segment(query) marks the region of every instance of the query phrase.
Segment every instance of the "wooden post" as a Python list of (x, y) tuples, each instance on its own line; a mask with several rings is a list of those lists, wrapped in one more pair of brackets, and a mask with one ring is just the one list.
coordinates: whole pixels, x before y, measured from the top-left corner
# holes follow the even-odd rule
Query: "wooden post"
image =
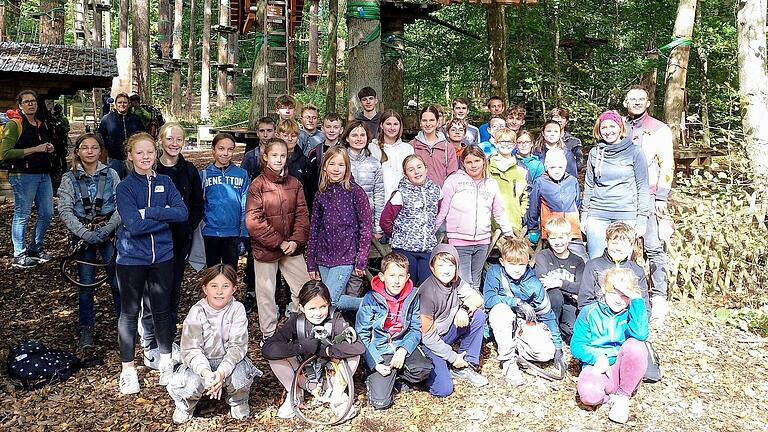
[[(171, 113), (175, 118), (179, 118), (182, 112), (181, 99), (181, 67), (180, 63), (182, 48), (182, 35), (183, 13), (183, 0), (175, 0), (174, 7), (173, 42), (173, 61), (174, 59), (171, 89)], [(196, 18), (190, 15), (190, 20), (192, 21)]]
[(193, 109), (193, 94), (194, 78), (197, 40), (196, 37), (196, 14), (197, 4), (196, 0), (190, 0), (190, 19), (189, 38), (187, 58), (186, 96), (185, 94), (186, 104), (186, 112), (191, 113)]
[(202, 43), (202, 59), (200, 100), (200, 114), (201, 120), (206, 121), (209, 119), (210, 86), (210, 53), (211, 31), (211, 0), (204, 0), (204, 16), (202, 34), (203, 34)]
[(504, 9), (504, 5), (494, 2), (486, 4), (486, 30), (490, 50), (489, 67), (489, 81), (491, 94), (502, 97), (505, 101), (508, 99), (507, 76), (506, 51), (506, 39), (507, 35)]
[(319, 33), (318, 28), (319, 0), (311, 0), (309, 12), (309, 32), (308, 65), (306, 85), (312, 89), (316, 86), (318, 79), (318, 51)]
[[(664, 102), (664, 121), (672, 131), (674, 149), (678, 148), (680, 144), (681, 123), (684, 105), (686, 81), (690, 50), (690, 45), (682, 44), (672, 49), (668, 60), (665, 78), (666, 88)], [(691, 39), (695, 20), (695, 13), (697, 0), (680, 0), (672, 38), (686, 37)]]
[(101, 10), (97, 9), (96, 2), (98, 0), (88, 0), (91, 2), (89, 4), (92, 8), (94, 29), (92, 35), (93, 37), (92, 42), (92, 46), (99, 48), (103, 47), (103, 16)]
[(40, 11), (42, 14), (39, 19), (39, 43), (44, 44), (48, 44), (63, 45), (64, 41), (64, 25), (65, 15), (64, 4), (57, 0), (40, 0)]
[(328, 76), (326, 82), (327, 86), (326, 95), (326, 112), (336, 112), (336, 79), (338, 55), (338, 0), (328, 0), (329, 6), (329, 20), (328, 48), (327, 52), (328, 58), (327, 64)]
[(140, 97), (143, 103), (152, 104), (150, 75), (149, 52), (149, 0), (133, 0), (132, 11), (133, 20), (132, 21), (133, 28), (132, 41), (132, 45), (134, 65), (134, 74), (137, 86), (136, 90)]
[[(402, 112), (404, 105), (404, 44), (403, 40), (404, 32), (404, 21), (400, 18), (390, 18), (386, 19), (382, 19), (382, 37), (389, 35), (393, 35), (396, 37), (390, 43), (399, 48), (399, 52), (385, 58), (381, 68), (382, 86), (382, 109), (393, 109), (398, 112)], [(387, 52), (388, 48), (382, 46), (382, 51)]]
[(130, 18), (130, 0), (119, 0), (119, 11), (120, 19), (119, 23), (118, 44), (118, 48), (128, 48), (128, 25)]
[[(218, 35), (218, 48), (217, 85), (217, 99), (216, 103), (218, 107), (224, 107), (227, 103), (227, 70), (225, 66), (228, 62), (229, 58), (228, 53), (228, 33), (219, 30)], [(219, 26), (224, 27), (229, 26), (229, 0), (219, 0)]]

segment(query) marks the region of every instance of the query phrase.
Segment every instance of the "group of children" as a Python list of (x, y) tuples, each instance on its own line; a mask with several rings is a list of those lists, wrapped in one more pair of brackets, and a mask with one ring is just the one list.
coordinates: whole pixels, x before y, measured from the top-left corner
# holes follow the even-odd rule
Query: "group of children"
[[(300, 110), (301, 126), (295, 119), (296, 103), (291, 96), (277, 98), (278, 123), (267, 117), (258, 122), (259, 145), (245, 153), (241, 168), (232, 163), (236, 140), (227, 134), (217, 134), (212, 143), (214, 162), (190, 180), (180, 174), (189, 171), (176, 139), (184, 130), (174, 123), (166, 124), (158, 135), (164, 155), (157, 157), (155, 142), (146, 134), (133, 135), (126, 144), (130, 175), (114, 187), (108, 201), (116, 202), (117, 232), (117, 278), (120, 284), (119, 336), (123, 369), (120, 378), (121, 393), (140, 391), (133, 358), (138, 316), (145, 293), (158, 348), (160, 379), (176, 402), (173, 422), (188, 421), (200, 397), (226, 398), (234, 418), (248, 417), (248, 388), (259, 373), (247, 356), (247, 308), (234, 298), (238, 256), (248, 253), (246, 300), (257, 305), (261, 352), (288, 393), (302, 361), (314, 356), (346, 362), (353, 374), (362, 355), (367, 365), (368, 402), (376, 409), (391, 407), (393, 390), (420, 383), (435, 397), (452, 395), (455, 378), (480, 387), (489, 381), (479, 373), (483, 338), (495, 339), (503, 378), (512, 386), (524, 383), (517, 358), (533, 362), (554, 361), (556, 369), (565, 370), (563, 345), (570, 342), (570, 353), (584, 364), (578, 387), (583, 404), (595, 405), (611, 401), (611, 420), (627, 422), (630, 396), (644, 374), (649, 304), (645, 272), (630, 258), (639, 228), (623, 220), (609, 221), (603, 233), (604, 252), (587, 255), (582, 236), (585, 221), (576, 171), (584, 164), (580, 141), (564, 132), (568, 110), (555, 110), (537, 140), (524, 129), (525, 111), (517, 106), (505, 112), (500, 97), (488, 101), (493, 118), (477, 129), (466, 122), (468, 101), (458, 97), (453, 104), (453, 118), (443, 124), (439, 108), (429, 105), (419, 112), (420, 133), (409, 143), (402, 141), (403, 117), (391, 110), (378, 114), (376, 92), (366, 87), (358, 94), (364, 111), (344, 129), (339, 114), (327, 113), (318, 132), (319, 111), (309, 104)], [(180, 367), (171, 358), (181, 276), (192, 238), (187, 222), (201, 227), (207, 268), (202, 275), (203, 299), (194, 305), (185, 319), (181, 338)], [(588, 162), (599, 170), (588, 186), (591, 208), (598, 215), (596, 201), (633, 190), (602, 192), (601, 174), (621, 170), (606, 149)], [(96, 135), (75, 146), (76, 168), (87, 162), (92, 197), (100, 180), (98, 155), (80, 153), (105, 149)], [(389, 243), (393, 251), (382, 258), (381, 269), (363, 295), (371, 242)], [(289, 319), (281, 325), (275, 290), (282, 278), (290, 289)], [(609, 111), (597, 121), (595, 136), (609, 151), (617, 140), (603, 124), (617, 120)], [(353, 327), (355, 336), (333, 344), (312, 336), (323, 327), (332, 339)], [(97, 248), (105, 242), (97, 225), (92, 243), (83, 228), (72, 224), (73, 233)], [(354, 416), (342, 392), (331, 403), (340, 416)], [(280, 418), (294, 417), (296, 400), (287, 397), (277, 411)], [(641, 220), (648, 191), (630, 198), (637, 205), (632, 215)], [(499, 264), (487, 265), (492, 248), (500, 249)], [(547, 240), (531, 264), (531, 247), (541, 240)], [(636, 188), (649, 187), (639, 179)]]

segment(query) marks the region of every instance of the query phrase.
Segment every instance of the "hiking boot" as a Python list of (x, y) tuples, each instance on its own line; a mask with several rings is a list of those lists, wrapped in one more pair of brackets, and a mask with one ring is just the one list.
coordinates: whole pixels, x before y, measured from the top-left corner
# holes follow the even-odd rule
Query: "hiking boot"
[(611, 407), (608, 416), (610, 420), (620, 424), (624, 424), (628, 421), (629, 413), (629, 397), (625, 395), (613, 394), (610, 399)]
[(25, 254), (23, 254), (13, 258), (13, 267), (20, 268), (30, 268), (35, 266), (39, 263)]
[(80, 326), (80, 337), (79, 348), (91, 348), (95, 346), (94, 341), (94, 326)]
[(242, 420), (248, 418), (250, 414), (250, 408), (248, 403), (244, 402), (236, 405), (232, 405), (230, 408), (230, 413), (233, 419)]
[(47, 263), (47, 262), (52, 260), (54, 258), (53, 257), (43, 250), (37, 251), (38, 252), (32, 251), (30, 250), (28, 253), (29, 257), (39, 263)]
[(457, 378), (464, 379), (470, 382), (474, 386), (479, 387), (487, 385), (489, 383), (487, 379), (483, 376), (475, 371), (475, 366), (470, 364), (466, 367), (461, 369), (452, 369), (451, 372), (452, 377)]
[(511, 386), (519, 386), (524, 384), (525, 382), (523, 375), (518, 366), (516, 359), (511, 359), (504, 362), (503, 366), (503, 370), (502, 374), (507, 384)]
[(159, 383), (160, 386), (167, 386), (170, 381), (174, 371), (174, 365), (173, 361), (170, 356), (166, 357), (161, 356), (158, 368), (160, 372)]
[(286, 397), (282, 405), (278, 408), (277, 413), (277, 417), (283, 419), (290, 419), (296, 416), (293, 405), (290, 399), (290, 395), (286, 395)]
[(174, 424), (180, 425), (192, 419), (192, 413), (189, 412), (181, 408), (177, 407), (174, 410), (172, 418)]
[(663, 296), (657, 295), (651, 297), (650, 301), (652, 306), (651, 309), (651, 320), (660, 322), (658, 323), (663, 323), (670, 311), (670, 308), (667, 299)]
[(132, 367), (123, 370), (120, 375), (119, 382), (119, 389), (122, 394), (134, 394), (140, 392), (140, 387), (136, 370), (134, 367)]
[(245, 309), (247, 313), (251, 312), (256, 305), (256, 297), (255, 293), (249, 291), (246, 295), (244, 301), (243, 299), (243, 304)]

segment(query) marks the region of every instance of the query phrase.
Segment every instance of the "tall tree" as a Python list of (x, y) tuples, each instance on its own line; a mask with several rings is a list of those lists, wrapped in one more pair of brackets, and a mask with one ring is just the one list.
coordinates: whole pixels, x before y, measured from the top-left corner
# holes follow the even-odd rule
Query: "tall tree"
[(681, 117), (684, 109), (687, 72), (691, 47), (690, 41), (694, 28), (697, 0), (679, 0), (677, 15), (672, 37), (681, 42), (672, 48), (667, 65), (665, 80), (666, 86), (664, 101), (664, 121), (672, 129), (674, 147), (676, 148), (680, 145), (681, 125)]
[(494, 2), (486, 3), (486, 30), (490, 52), (488, 69), (491, 94), (501, 96), (504, 100), (508, 100), (507, 69), (506, 57), (507, 47), (507, 30), (504, 5)]
[(187, 57), (186, 98), (186, 112), (191, 114), (193, 106), (193, 89), (194, 81), (197, 39), (196, 40), (197, 6), (197, 0), (190, 0), (189, 40)]
[(158, 0), (158, 21), (157, 25), (158, 31), (157, 40), (160, 45), (160, 51), (164, 60), (170, 58), (171, 48), (171, 36), (173, 27), (170, 15), (171, 14), (170, 1), (172, 0)]
[(362, 15), (347, 13), (347, 23), (349, 39), (348, 76), (348, 115), (350, 120), (361, 107), (357, 95), (358, 91), (365, 86), (372, 87), (380, 98), (382, 93), (381, 60), (381, 42), (380, 38), (381, 30), (379, 15), (379, 5), (378, 0), (366, 0)]
[(332, 112), (336, 112), (336, 79), (338, 55), (338, 0), (328, 0), (328, 7), (329, 13), (328, 22), (329, 26), (328, 41), (328, 48), (327, 52), (328, 60), (326, 63), (328, 68), (327, 75), (328, 75), (326, 83), (327, 87), (326, 94), (326, 110)]
[(318, 29), (319, 13), (319, 0), (311, 0), (310, 3), (309, 19), (308, 64), (308, 76), (307, 85), (313, 87), (317, 84), (318, 64), (318, 55), (319, 33)]
[(219, 13), (218, 50), (217, 51), (218, 58), (217, 69), (217, 98), (216, 105), (221, 107), (227, 104), (227, 64), (229, 63), (228, 46), (229, 38), (227, 32), (223, 31), (224, 27), (229, 26), (230, 17), (229, 4), (229, 0), (220, 0), (218, 5)]
[(130, 0), (119, 0), (119, 17), (120, 15), (118, 38), (118, 48), (128, 48), (128, 38), (130, 15)]
[(39, 43), (44, 44), (51, 44), (62, 45), (64, 42), (64, 35), (65, 13), (64, 5), (58, 0), (40, 0), (40, 7), (41, 15), (39, 19)]
[[(181, 99), (181, 64), (180, 62), (182, 50), (182, 35), (183, 13), (183, 0), (175, 0), (174, 6), (173, 35), (173, 68), (171, 84), (171, 112), (174, 117), (179, 118), (182, 112)], [(195, 20), (194, 15), (190, 15), (190, 22)]]
[(768, 179), (768, 73), (766, 69), (766, 0), (737, 0), (737, 15), (739, 90), (742, 115), (742, 125), (745, 136), (748, 156), (751, 162), (753, 171), (764, 184)]
[(205, 121), (209, 119), (210, 85), (210, 54), (211, 32), (211, 15), (212, 9), (211, 4), (211, 0), (204, 0), (204, 16), (202, 32), (203, 36), (202, 41), (202, 61), (200, 98), (201, 96), (200, 109), (200, 118)]
[(133, 27), (132, 38), (132, 44), (134, 67), (134, 75), (137, 86), (137, 92), (144, 103), (151, 103), (152, 99), (151, 88), (151, 80), (149, 58), (149, 0), (133, 0), (132, 10), (133, 14), (132, 27)]

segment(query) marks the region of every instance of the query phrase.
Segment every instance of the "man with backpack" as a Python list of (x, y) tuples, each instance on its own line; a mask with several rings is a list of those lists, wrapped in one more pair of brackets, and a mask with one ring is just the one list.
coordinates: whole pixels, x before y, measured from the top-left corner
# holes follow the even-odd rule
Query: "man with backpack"
[(108, 154), (108, 165), (116, 171), (122, 180), (127, 174), (125, 163), (126, 156), (123, 145), (128, 138), (135, 133), (145, 131), (142, 120), (137, 116), (129, 112), (130, 103), (127, 93), (120, 93), (115, 98), (115, 110), (103, 117), (99, 125), (98, 132), (103, 138)]
[[(33, 90), (24, 90), (17, 95), (18, 110), (10, 110), (6, 113), (11, 120), (4, 125), (0, 150), (3, 162), (9, 162), (9, 178), (14, 194), (14, 212), (11, 231), (14, 255), (13, 267), (28, 268), (53, 259), (43, 248), (43, 241), (53, 215), (53, 196), (51, 176), (53, 146), (51, 132), (47, 125), (38, 115), (38, 96)], [(30, 218), (33, 202), (37, 209), (37, 220), (34, 236), (31, 243), (27, 245), (25, 237), (27, 224)]]
[(159, 109), (151, 105), (141, 103), (141, 97), (137, 94), (130, 95), (130, 112), (141, 119), (144, 127), (144, 130), (156, 139), (160, 128), (165, 122), (163, 116)]

